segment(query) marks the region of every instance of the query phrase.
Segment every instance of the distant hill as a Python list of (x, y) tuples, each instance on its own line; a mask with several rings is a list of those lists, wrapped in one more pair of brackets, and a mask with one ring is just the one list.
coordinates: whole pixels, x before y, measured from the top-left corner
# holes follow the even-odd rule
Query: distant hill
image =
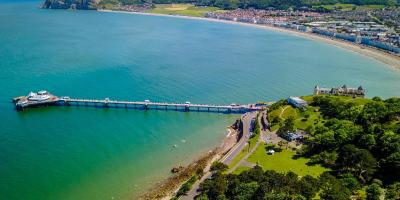
[(45, 0), (43, 7), (53, 9), (96, 9), (105, 5), (115, 5), (119, 4), (124, 5), (136, 5), (145, 3), (149, 4), (153, 4), (186, 3), (190, 3), (195, 4), (201, 6), (214, 6), (223, 9), (250, 8), (263, 9), (272, 7), (280, 9), (286, 9), (290, 7), (309, 7), (317, 5), (327, 5), (339, 3), (351, 4), (360, 5), (381, 5), (392, 6), (399, 5), (399, 2), (396, 0)]
[(92, 9), (97, 9), (97, 4), (102, 0), (45, 0), (43, 6), (43, 8), (52, 9), (81, 9), (85, 10)]

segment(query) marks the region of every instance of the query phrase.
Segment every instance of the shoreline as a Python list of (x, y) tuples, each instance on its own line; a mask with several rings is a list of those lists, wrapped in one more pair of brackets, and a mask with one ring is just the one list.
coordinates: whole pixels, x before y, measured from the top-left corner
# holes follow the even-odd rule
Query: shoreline
[(331, 45), (347, 50), (357, 53), (365, 57), (371, 58), (380, 62), (396, 70), (400, 70), (400, 57), (374, 48), (345, 41), (327, 37), (322, 36), (315, 34), (304, 32), (302, 32), (290, 29), (276, 27), (268, 25), (253, 24), (233, 21), (201, 17), (184, 16), (178, 15), (172, 15), (152, 13), (134, 12), (125, 11), (109, 10), (96, 10), (100, 12), (118, 13), (139, 15), (156, 16), (171, 17), (185, 19), (200, 20), (212, 22), (241, 25), (269, 30), (276, 31), (289, 34), (316, 41), (323, 42), (327, 44)]
[(238, 132), (229, 126), (227, 128), (227, 133), (217, 147), (214, 148), (206, 152), (201, 153), (192, 160), (188, 165), (184, 166), (182, 170), (156, 184), (147, 191), (140, 195), (139, 198), (144, 200), (157, 199), (168, 200), (174, 197), (176, 193), (180, 188), (182, 184), (192, 177), (192, 176), (198, 169), (202, 169), (204, 174), (208, 172), (208, 171), (211, 166), (212, 162), (219, 160), (227, 153), (237, 144), (236, 137)]

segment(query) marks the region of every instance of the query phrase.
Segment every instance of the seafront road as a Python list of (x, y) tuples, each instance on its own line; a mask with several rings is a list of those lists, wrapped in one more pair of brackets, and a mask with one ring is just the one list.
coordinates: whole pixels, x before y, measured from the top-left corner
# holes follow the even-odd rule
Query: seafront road
[[(246, 145), (249, 139), (250, 130), (251, 124), (252, 119), (256, 118), (258, 112), (249, 112), (242, 115), (241, 119), (243, 123), (243, 135), (242, 137), (236, 145), (219, 161), (221, 162), (228, 165), (242, 150)], [(201, 179), (194, 184), (193, 184), (192, 188), (187, 194), (187, 195), (180, 197), (180, 199), (185, 200), (192, 200), (198, 194), (197, 191), (199, 188), (200, 183), (207, 179), (211, 177), (212, 173), (208, 171), (205, 174)], [(256, 144), (258, 144), (260, 141), (261, 136)], [(236, 168), (240, 163), (240, 162), (235, 166)], [(252, 153), (255, 149), (248, 153)], [(251, 154), (249, 154), (245, 156), (247, 157)], [(259, 146), (257, 145), (254, 147)]]
[[(228, 170), (228, 173), (231, 173), (235, 171), (239, 166), (248, 166), (252, 164), (246, 161), (246, 160), (249, 156), (253, 154), (253, 153), (257, 148), (261, 142), (263, 142), (265, 137), (264, 136), (264, 131), (260, 131), (260, 136), (259, 134), (258, 139), (256, 143), (250, 151), (234, 166)], [(261, 113), (259, 118), (257, 119), (259, 124), (261, 125), (261, 117), (265, 116)]]

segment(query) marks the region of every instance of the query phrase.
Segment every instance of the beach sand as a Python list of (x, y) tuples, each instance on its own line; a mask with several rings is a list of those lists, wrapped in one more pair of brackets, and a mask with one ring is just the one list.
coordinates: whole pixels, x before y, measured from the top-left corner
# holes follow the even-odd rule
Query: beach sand
[(343, 49), (352, 51), (360, 54), (367, 57), (372, 58), (395, 69), (400, 70), (400, 57), (374, 48), (361, 45), (345, 41), (314, 34), (310, 33), (302, 32), (291, 29), (281, 28), (268, 25), (264, 25), (254, 24), (239, 22), (224, 20), (210, 18), (185, 16), (173, 15), (159, 14), (151, 13), (131, 12), (125, 11), (103, 10), (97, 10), (100, 12), (105, 12), (120, 13), (141, 15), (158, 16), (162, 16), (180, 18), (187, 19), (202, 20), (206, 21), (241, 25), (255, 27), (270, 30), (282, 32), (305, 38), (323, 42), (332, 45), (339, 47)]

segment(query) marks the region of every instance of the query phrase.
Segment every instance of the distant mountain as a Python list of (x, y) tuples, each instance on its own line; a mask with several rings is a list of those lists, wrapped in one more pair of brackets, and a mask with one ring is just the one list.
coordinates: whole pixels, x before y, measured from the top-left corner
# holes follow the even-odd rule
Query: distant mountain
[(92, 9), (96, 9), (98, 4), (100, 0), (45, 0), (44, 5), (43, 3), (43, 8), (54, 9), (87, 9), (85, 10)]

